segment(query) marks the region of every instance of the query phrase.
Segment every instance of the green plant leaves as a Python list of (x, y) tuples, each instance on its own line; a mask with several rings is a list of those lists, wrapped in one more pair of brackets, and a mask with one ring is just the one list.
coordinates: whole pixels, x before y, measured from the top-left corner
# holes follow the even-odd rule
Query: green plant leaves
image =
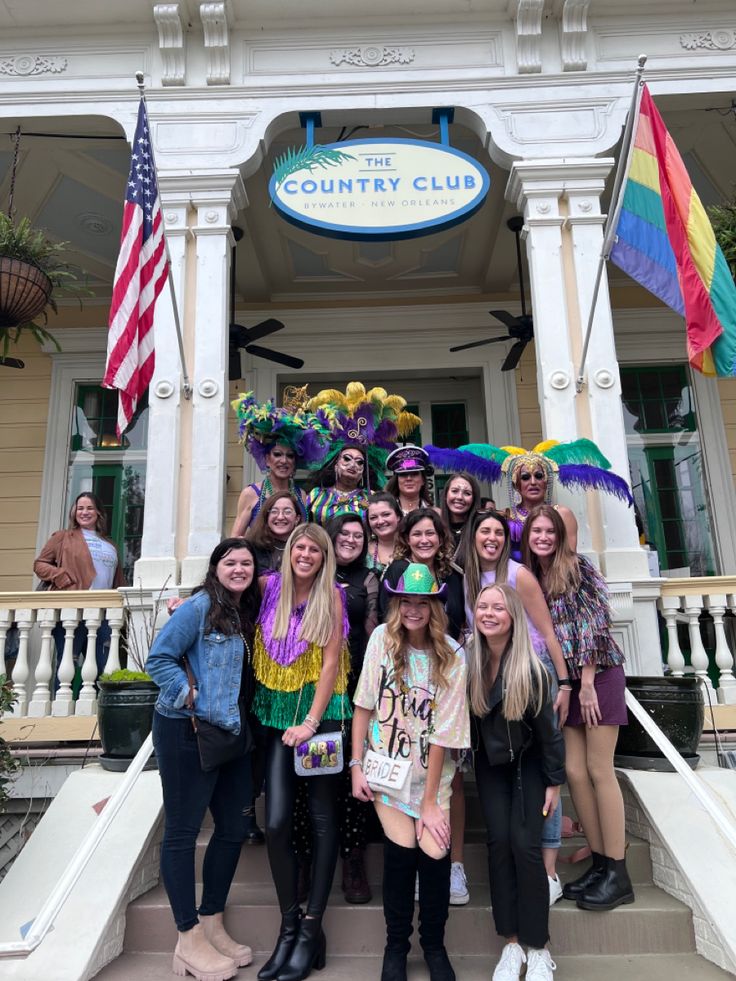
[(732, 275), (736, 281), (736, 197), (731, 201), (719, 206), (712, 206), (707, 209), (718, 245), (719, 245), (730, 268)]
[(287, 177), (300, 170), (307, 170), (311, 173), (318, 168), (325, 169), (339, 165), (346, 160), (354, 160), (354, 156), (339, 150), (316, 144), (310, 147), (291, 148), (275, 158), (273, 175), (275, 179), (276, 187), (280, 186)]

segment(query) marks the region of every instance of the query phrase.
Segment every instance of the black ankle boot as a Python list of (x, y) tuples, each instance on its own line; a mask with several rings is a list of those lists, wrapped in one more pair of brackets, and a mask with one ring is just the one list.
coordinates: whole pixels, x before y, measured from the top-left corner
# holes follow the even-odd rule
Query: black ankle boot
[(607, 857), (605, 873), (583, 892), (576, 905), (581, 909), (592, 910), (609, 911), (622, 904), (634, 903), (635, 898), (633, 888), (627, 871), (625, 858), (620, 860), (611, 859)]
[(313, 969), (322, 970), (326, 963), (326, 938), (321, 926), (321, 917), (305, 917), (300, 922), (296, 941), (286, 962), (277, 975), (276, 981), (304, 981), (311, 973)]
[(414, 887), (416, 874), (418, 850), (416, 847), (406, 848), (386, 839), (384, 843), (383, 902), (387, 938), (382, 968), (381, 981), (406, 981), (407, 977), (406, 969), (407, 957), (410, 947), (410, 939), (413, 929), (414, 905)]
[(573, 881), (563, 885), (563, 898), (570, 900), (576, 900), (580, 898), (585, 890), (593, 885), (599, 878), (603, 876), (606, 870), (606, 859), (604, 855), (592, 851), (592, 864), (583, 874)]
[(257, 975), (258, 981), (274, 981), (290, 955), (296, 941), (301, 915), (301, 909), (296, 909), (282, 914), (281, 924), (275, 948), (270, 958), (259, 971)]
[(433, 859), (418, 848), (419, 900), (419, 933), (425, 961), (429, 969), (430, 981), (456, 981), (456, 976), (448, 957), (444, 944), (444, 932), (449, 910), (450, 880), (450, 872), (451, 862), (449, 853), (443, 859)]

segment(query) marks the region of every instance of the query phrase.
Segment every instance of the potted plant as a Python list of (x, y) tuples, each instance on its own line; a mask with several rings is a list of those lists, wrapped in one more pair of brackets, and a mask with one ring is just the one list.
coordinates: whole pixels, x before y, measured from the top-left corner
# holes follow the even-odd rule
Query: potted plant
[[(159, 689), (145, 670), (145, 663), (156, 632), (156, 624), (163, 602), (164, 584), (148, 610), (143, 605), (144, 593), (140, 587), (136, 614), (132, 610), (128, 596), (124, 596), (124, 623), (121, 638), (123, 645), (126, 667), (100, 676), (98, 680), (98, 727), (103, 753), (99, 761), (106, 770), (125, 771), (152, 729), (153, 713)], [(151, 757), (148, 767), (155, 767), (155, 757)]]
[(16, 344), (25, 331), (29, 333), (41, 344), (50, 341), (60, 351), (58, 342), (44, 326), (35, 320), (41, 316), (45, 323), (48, 307), (57, 312), (54, 291), (79, 291), (76, 273), (62, 264), (59, 258), (69, 245), (65, 242), (55, 243), (49, 240), (42, 231), (33, 228), (26, 217), (16, 224), (8, 214), (0, 211), (0, 356), (6, 357), (11, 344)]
[[(626, 679), (627, 687), (653, 719), (683, 758), (694, 769), (700, 758), (697, 752), (704, 725), (704, 705), (701, 679), (694, 675), (679, 676), (665, 675), (661, 676), (630, 676)], [(616, 748), (615, 759), (616, 765), (627, 768), (651, 770), (672, 770), (671, 766), (639, 722), (629, 713), (629, 724), (620, 728)]]

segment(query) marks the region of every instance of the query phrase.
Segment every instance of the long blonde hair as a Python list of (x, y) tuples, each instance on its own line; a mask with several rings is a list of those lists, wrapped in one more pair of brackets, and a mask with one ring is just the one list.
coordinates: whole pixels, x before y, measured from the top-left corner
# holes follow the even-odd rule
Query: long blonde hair
[[(427, 629), (428, 633), (428, 651), (431, 661), (431, 676), (438, 689), (447, 688), (447, 676), (456, 655), (457, 648), (452, 647), (447, 636), (448, 620), (441, 599), (429, 597), (430, 607), (430, 617)], [(393, 657), (394, 680), (397, 686), (401, 686), (407, 666), (409, 645), (407, 632), (401, 623), (400, 596), (392, 596), (386, 619), (385, 648), (387, 653)]]
[(481, 589), (482, 577), (481, 561), (476, 548), (476, 536), (479, 528), (487, 519), (492, 519), (502, 526), (504, 533), (504, 544), (497, 561), (495, 572), (495, 582), (500, 584), (507, 581), (509, 560), (511, 543), (508, 523), (504, 515), (497, 511), (478, 511), (473, 516), (468, 525), (468, 533), (463, 564), (465, 591), (467, 604), (472, 610)]
[(490, 688), (490, 650), (486, 639), (478, 630), (477, 605), (484, 594), (494, 590), (501, 594), (511, 620), (511, 631), (508, 643), (502, 657), (500, 669), (503, 679), (503, 715), (509, 721), (520, 721), (531, 706), (535, 715), (539, 714), (549, 689), (549, 679), (535, 652), (530, 638), (525, 611), (518, 593), (506, 583), (482, 587), (478, 595), (474, 610), (474, 640), (468, 658), (469, 696), (471, 709), (474, 715), (481, 717), (489, 712), (488, 699)]
[(281, 568), (281, 588), (274, 621), (273, 638), (286, 637), (294, 605), (295, 588), (291, 557), (293, 547), (298, 539), (307, 538), (318, 546), (322, 553), (323, 561), (310, 590), (298, 638), (323, 648), (331, 637), (335, 623), (335, 589), (336, 563), (333, 547), (327, 532), (318, 525), (302, 523), (293, 530), (286, 543)]
[[(558, 511), (552, 505), (540, 504), (531, 509), (524, 523), (521, 542), (523, 562), (531, 570), (542, 586), (547, 597), (555, 597), (579, 590), (581, 579), (577, 554), (570, 548), (566, 526)], [(549, 519), (553, 525), (556, 537), (556, 548), (549, 568), (544, 571), (538, 558), (531, 550), (529, 540), (532, 524), (539, 516)]]

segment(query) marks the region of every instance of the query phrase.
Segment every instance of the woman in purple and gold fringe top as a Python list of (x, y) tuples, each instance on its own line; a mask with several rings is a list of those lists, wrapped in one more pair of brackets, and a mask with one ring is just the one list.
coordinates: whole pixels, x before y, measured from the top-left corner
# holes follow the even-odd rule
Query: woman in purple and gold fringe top
[(348, 625), (342, 592), (335, 584), (335, 556), (328, 534), (319, 526), (301, 524), (292, 533), (287, 541), (280, 573), (261, 579), (263, 596), (254, 645), (255, 696), (253, 710), (266, 732), (266, 837), (269, 861), (282, 915), (279, 937), (272, 955), (258, 973), (259, 981), (302, 981), (314, 968), (324, 967), (326, 942), (321, 926), (338, 856), (337, 799), (341, 783), (333, 774), (310, 776), (307, 782), (313, 831), (313, 869), (306, 913), (302, 918), (297, 898), (297, 860), (292, 841), (294, 803), (299, 779), (294, 768), (294, 747), (318, 733), (337, 729), (352, 714), (346, 689), (349, 663), (347, 643)]

